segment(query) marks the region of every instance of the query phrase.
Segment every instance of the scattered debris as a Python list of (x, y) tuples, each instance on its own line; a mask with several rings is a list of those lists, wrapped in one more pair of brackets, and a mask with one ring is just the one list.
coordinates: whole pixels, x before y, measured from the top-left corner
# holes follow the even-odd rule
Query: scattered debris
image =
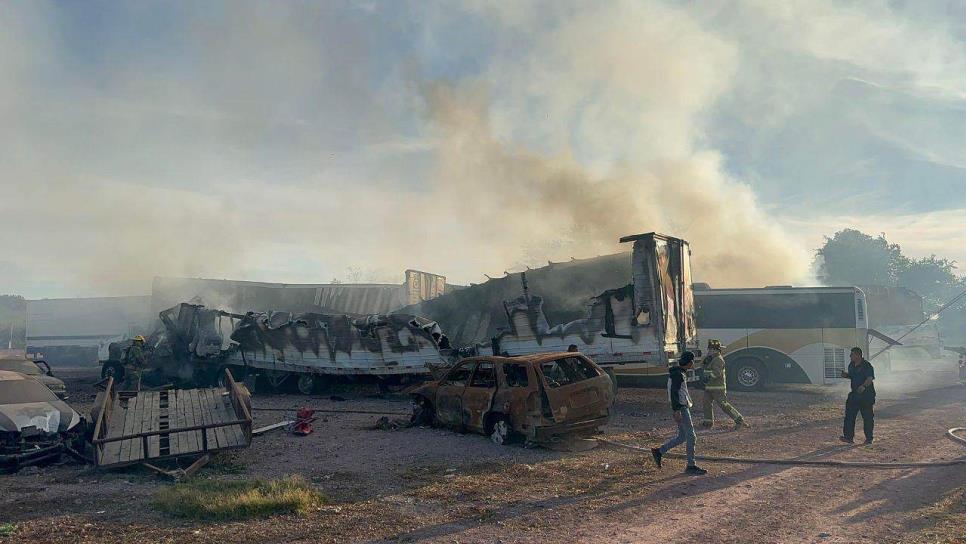
[(258, 428), (252, 431), (252, 436), (257, 436), (268, 432), (273, 430), (282, 428), (286, 428), (294, 424), (296, 422), (293, 420), (287, 420)]
[(188, 479), (204, 466), (210, 462), (211, 458), (210, 454), (205, 454), (192, 463), (187, 469), (182, 469), (178, 468), (171, 470), (167, 470), (148, 463), (142, 463), (145, 467), (157, 473), (171, 478), (176, 481), (182, 481)]
[(410, 420), (396, 419), (391, 420), (387, 417), (383, 416), (373, 425), (369, 428), (372, 430), (380, 430), (393, 431), (402, 428), (407, 428), (411, 426)]
[(299, 436), (305, 436), (312, 433), (313, 429), (310, 423), (318, 419), (314, 416), (315, 410), (307, 408), (302, 408), (297, 411), (296, 420), (292, 426), (292, 433)]

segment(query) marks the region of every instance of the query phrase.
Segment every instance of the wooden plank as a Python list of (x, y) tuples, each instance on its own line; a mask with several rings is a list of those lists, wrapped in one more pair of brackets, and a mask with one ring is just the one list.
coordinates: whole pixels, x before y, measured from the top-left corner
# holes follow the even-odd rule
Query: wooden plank
[[(161, 391), (153, 392), (151, 407), (152, 417), (152, 430), (160, 430), (161, 416), (161, 409), (160, 405), (161, 395)], [(146, 454), (146, 458), (157, 457), (160, 455), (160, 435), (156, 435), (148, 438), (148, 451)]]
[[(223, 395), (220, 391), (215, 390), (211, 392), (213, 403), (220, 422), (234, 421), (236, 419), (230, 411), (226, 402), (227, 397)], [(221, 433), (225, 440), (225, 444), (221, 447), (236, 447), (242, 445), (240, 429), (239, 425), (234, 425), (221, 428)]]
[[(113, 437), (122, 436), (124, 428), (126, 414), (126, 410), (122, 407), (120, 399), (116, 397), (112, 400), (111, 415), (106, 432), (105, 437)], [(103, 466), (118, 463), (120, 459), (121, 442), (112, 442), (103, 444), (103, 449), (99, 465)]]
[[(216, 390), (208, 389), (205, 394), (208, 400), (213, 423), (223, 423), (231, 420), (227, 418), (223, 407), (224, 405), (220, 396)], [(219, 427), (214, 430), (219, 444), (219, 448), (231, 447), (234, 442), (229, 440), (228, 428), (224, 427)]]
[[(190, 398), (187, 390), (178, 390), (178, 404), (179, 416), (182, 422), (182, 427), (185, 427), (194, 425), (193, 418), (190, 416), (188, 403)], [(179, 454), (183, 454), (188, 452), (197, 450), (196, 432), (184, 432), (180, 433)]]
[[(252, 431), (252, 436), (257, 436), (267, 432), (293, 424), (295, 420), (287, 420), (257, 428)], [(241, 442), (244, 443), (244, 441)]]
[[(189, 390), (190, 396), (190, 412), (195, 421), (195, 425), (204, 425), (206, 422), (201, 407), (201, 403), (199, 393), (197, 389)], [(202, 433), (207, 433), (206, 429), (197, 431), (198, 443), (198, 451), (202, 451), (205, 444), (205, 439), (202, 438)], [(212, 446), (211, 437), (206, 437), (209, 449)]]
[(193, 463), (185, 470), (183, 476), (179, 479), (184, 479), (189, 478), (193, 475), (211, 460), (211, 455), (205, 454), (200, 458)]
[[(213, 419), (208, 399), (206, 390), (198, 389), (196, 392), (199, 403), (199, 414), (204, 425), (209, 425), (213, 423)], [(207, 433), (207, 442), (209, 450), (218, 449), (218, 443), (216, 429), (205, 429), (204, 432)]]
[[(168, 394), (168, 403), (169, 425), (170, 429), (176, 429), (184, 426), (181, 414), (178, 408), (177, 398), (178, 390), (170, 390)], [(181, 433), (169, 433), (169, 450), (172, 455), (177, 455), (180, 450), (180, 443)]]
[[(195, 402), (195, 395), (194, 390), (185, 390), (185, 403), (184, 403), (186, 418), (189, 426), (199, 425), (201, 422), (196, 413)], [(191, 434), (192, 442), (190, 452), (196, 452), (201, 450), (202, 443), (200, 431), (192, 431)]]
[[(150, 418), (151, 416), (151, 392), (138, 392), (138, 413), (140, 416), (139, 420), (135, 424), (136, 429), (134, 434), (148, 431), (151, 426)], [(130, 461), (138, 461), (144, 459), (146, 452), (143, 451), (143, 441), (140, 437), (132, 440)]]
[[(134, 397), (128, 400), (127, 409), (125, 412), (125, 422), (122, 436), (133, 434), (135, 432), (134, 428), (135, 422), (140, 423), (138, 408), (138, 397)], [(127, 462), (131, 459), (132, 440), (125, 440), (121, 442), (121, 449), (119, 457), (119, 462)]]
[[(246, 445), (245, 435), (240, 425), (234, 425), (228, 428), (228, 433), (234, 446), (242, 446)], [(221, 405), (226, 417), (232, 420), (237, 420), (233, 405), (229, 396), (219, 394)]]

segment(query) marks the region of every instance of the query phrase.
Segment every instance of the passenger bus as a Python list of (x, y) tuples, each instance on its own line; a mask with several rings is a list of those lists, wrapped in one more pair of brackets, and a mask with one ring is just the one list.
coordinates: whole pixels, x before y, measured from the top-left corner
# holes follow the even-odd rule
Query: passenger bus
[(694, 292), (698, 335), (702, 344), (711, 339), (719, 339), (725, 347), (729, 386), (741, 390), (759, 389), (767, 383), (800, 383), (823, 384), (840, 382), (840, 373), (848, 366), (850, 348), (857, 346), (869, 357), (870, 336), (892, 345), (894, 340), (870, 328), (865, 295), (858, 287), (819, 287), (797, 288), (788, 286), (744, 289), (711, 289), (697, 283)]

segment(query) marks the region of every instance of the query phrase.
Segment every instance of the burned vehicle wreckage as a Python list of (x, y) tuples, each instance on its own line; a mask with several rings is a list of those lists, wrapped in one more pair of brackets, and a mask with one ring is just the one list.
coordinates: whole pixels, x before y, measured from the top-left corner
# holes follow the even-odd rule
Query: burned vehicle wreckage
[(436, 425), (488, 435), (494, 443), (505, 444), (515, 437), (521, 437), (530, 443), (549, 444), (560, 440), (592, 434), (608, 421), (614, 399), (611, 378), (592, 360), (579, 353), (564, 352), (515, 357), (470, 357), (459, 362), (439, 379), (424, 385), (412, 393), (413, 405), (412, 423), (416, 425)]
[[(287, 385), (295, 385), (300, 393), (310, 394), (327, 382), (338, 378), (372, 382), (389, 387), (431, 377), (432, 368), (448, 365), (444, 336), (435, 322), (411, 315), (371, 315), (358, 318), (339, 314), (272, 312), (252, 312), (237, 314), (193, 304), (182, 303), (159, 314), (163, 327), (147, 339), (148, 367), (164, 379), (196, 384), (215, 384), (228, 368), (240, 380), (274, 389)], [(120, 379), (125, 371), (123, 364), (123, 343), (113, 346), (110, 360), (102, 362), (105, 374)]]
[(19, 373), (0, 370), (0, 472), (12, 472), (26, 466), (56, 461), (64, 453), (71, 449), (82, 450), (87, 426), (84, 419), (43, 384)]

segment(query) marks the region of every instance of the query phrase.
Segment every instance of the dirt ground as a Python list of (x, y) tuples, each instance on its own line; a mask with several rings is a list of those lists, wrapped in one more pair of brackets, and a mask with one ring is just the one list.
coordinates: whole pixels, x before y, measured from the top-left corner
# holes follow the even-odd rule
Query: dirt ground
[[(907, 469), (857, 469), (704, 463), (710, 474), (697, 478), (682, 474), (683, 461), (671, 458), (660, 471), (643, 454), (605, 447), (578, 453), (495, 445), (483, 437), (430, 429), (369, 430), (379, 416), (360, 414), (328, 414), (314, 424), (315, 433), (303, 438), (277, 431), (256, 438), (251, 448), (216, 460), (198, 475), (203, 478), (271, 478), (300, 473), (329, 499), (328, 505), (306, 515), (227, 523), (186, 522), (164, 517), (151, 506), (156, 490), (171, 484), (139, 469), (102, 473), (71, 463), (0, 477), (0, 522), (13, 524), (14, 530), (0, 542), (615, 542), (700, 541), (709, 543), (754, 542), (966, 542), (966, 466)], [(729, 423), (699, 433), (698, 453), (753, 457), (890, 461), (950, 460), (966, 457), (966, 448), (943, 436), (947, 428), (966, 425), (966, 388), (954, 384), (953, 374), (934, 372), (910, 381), (911, 374), (880, 381), (875, 445), (850, 446), (839, 443), (844, 387), (780, 387), (761, 393), (730, 393), (733, 403), (744, 413), (752, 428), (735, 432)], [(622, 388), (606, 436), (632, 445), (653, 446), (672, 434), (672, 423), (663, 390)], [(289, 414), (258, 409), (300, 407), (409, 412), (408, 400), (369, 398), (357, 393), (346, 400), (295, 395), (254, 396), (256, 426), (276, 422)], [(93, 372), (62, 373), (72, 393), (71, 403), (83, 413), (93, 401)], [(698, 414), (702, 403), (697, 391), (695, 409)]]

